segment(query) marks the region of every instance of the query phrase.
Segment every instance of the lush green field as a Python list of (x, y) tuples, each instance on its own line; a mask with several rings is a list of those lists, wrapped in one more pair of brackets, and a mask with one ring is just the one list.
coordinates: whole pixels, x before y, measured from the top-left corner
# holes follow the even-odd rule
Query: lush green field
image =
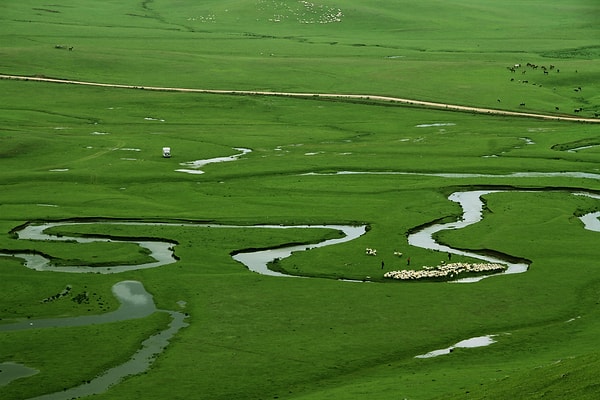
[[(231, 89), (387, 94), (451, 103), (569, 114), (581, 106), (581, 116), (598, 112), (600, 67), (594, 61), (600, 54), (597, 5), (588, 0), (564, 2), (550, 1), (541, 6), (538, 1), (505, 1), (501, 4), (471, 0), (414, 2), (410, 1), (363, 1), (341, 0), (334, 3), (315, 3), (286, 0), (174, 2), (168, 0), (83, 2), (79, 0), (65, 0), (53, 5), (41, 6), (35, 1), (3, 2), (0, 72), (130, 84)], [(513, 74), (506, 68), (522, 63), (522, 67)], [(541, 67), (556, 66), (545, 75)], [(537, 69), (526, 67), (527, 63), (538, 65)]]
[[(579, 216), (600, 209), (600, 201), (572, 192), (600, 193), (600, 125), (482, 115), (356, 101), (162, 92), (0, 80), (0, 253), (29, 251), (49, 255), (58, 265), (144, 263), (148, 255), (134, 244), (19, 241), (11, 231), (24, 223), (73, 219), (211, 222), (236, 225), (275, 224), (368, 224), (369, 232), (355, 241), (300, 253), (279, 262), (277, 268), (309, 279), (271, 277), (254, 274), (230, 257), (235, 250), (314, 242), (336, 235), (328, 230), (113, 226), (99, 224), (57, 228), (57, 232), (165, 239), (175, 244), (176, 263), (159, 268), (106, 275), (31, 271), (14, 258), (0, 256), (0, 324), (27, 319), (98, 314), (117, 308), (111, 285), (123, 280), (140, 280), (161, 309), (187, 311), (190, 326), (180, 331), (147, 373), (130, 377), (96, 399), (166, 398), (239, 399), (449, 399), (564, 398), (596, 398), (598, 389), (600, 314), (599, 233), (585, 230)], [(63, 0), (51, 5), (9, 0), (0, 4), (0, 73), (151, 86), (303, 92), (380, 94), (455, 104), (592, 117), (600, 111), (599, 10), (593, 1), (454, 1), (350, 1), (315, 3), (292, 1), (102, 1)], [(128, 359), (146, 337), (167, 327), (167, 316), (158, 313), (143, 319), (88, 327), (3, 333), (0, 340), (0, 362), (17, 362), (42, 371), (0, 387), (1, 399), (23, 399), (75, 386)], [(452, 192), (485, 188), (503, 191), (485, 196), (484, 221), (460, 230), (441, 232), (437, 239), (455, 248), (500, 252), (532, 261), (528, 273), (489, 278), (474, 284), (384, 281), (383, 272), (400, 268), (437, 265), (447, 255), (407, 245), (408, 232), (436, 220), (450, 221), (461, 216), (460, 206), (446, 199)], [(424, 360), (413, 357), (481, 335), (496, 335), (494, 344)], [(203, 175), (177, 172), (185, 162), (239, 154), (238, 147), (253, 150), (235, 161), (202, 166)], [(89, 304), (79, 304), (67, 296), (51, 302), (41, 301), (69, 285), (74, 293), (94, 293)], [(557, 172), (582, 172), (589, 177), (550, 176)], [(171, 146), (173, 158), (161, 158), (161, 147)], [(365, 256), (365, 247), (378, 249), (378, 257)], [(510, 177), (510, 173), (547, 173), (528, 177)], [(445, 177), (441, 173), (485, 174)], [(331, 278), (367, 280), (372, 282), (346, 282)], [(345, 170), (363, 174), (334, 174)]]

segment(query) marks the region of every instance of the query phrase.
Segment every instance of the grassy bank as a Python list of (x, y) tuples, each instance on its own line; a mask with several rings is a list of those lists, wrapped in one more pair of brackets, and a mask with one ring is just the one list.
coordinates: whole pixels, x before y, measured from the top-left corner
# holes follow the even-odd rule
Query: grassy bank
[[(60, 263), (134, 263), (145, 258), (136, 245), (123, 243), (81, 244), (18, 240), (11, 231), (23, 223), (78, 219), (117, 219), (147, 221), (191, 221), (241, 225), (270, 224), (367, 224), (370, 231), (353, 242), (297, 253), (276, 267), (308, 279), (266, 277), (251, 272), (231, 258), (232, 251), (301, 242), (312, 243), (334, 235), (326, 230), (108, 226), (97, 224), (58, 228), (60, 233), (170, 240), (180, 261), (160, 268), (111, 275), (34, 272), (15, 259), (0, 256), (0, 288), (11, 295), (0, 300), (0, 324), (29, 319), (104, 313), (118, 307), (110, 287), (121, 280), (140, 280), (161, 309), (187, 311), (190, 326), (180, 331), (147, 373), (129, 378), (96, 398), (315, 399), (396, 399), (475, 398), (592, 398), (597, 392), (593, 376), (600, 359), (595, 340), (600, 329), (597, 232), (585, 230), (577, 216), (600, 209), (599, 200), (571, 194), (579, 191), (600, 192), (598, 125), (469, 114), (396, 105), (295, 98), (174, 93), (0, 80), (0, 233), (0, 252), (32, 251), (46, 254)], [(485, 107), (593, 117), (599, 106), (596, 7), (587, 1), (565, 2), (459, 2), (342, 2), (310, 5), (302, 2), (113, 2), (92, 3), (68, 0), (47, 7), (28, 0), (1, 5), (0, 72), (139, 85), (379, 94)], [(1, 336), (0, 362), (12, 361), (40, 369), (40, 374), (0, 387), (1, 398), (26, 398), (78, 384), (127, 359), (147, 335), (166, 326), (166, 316), (157, 314), (145, 319), (69, 330), (31, 331)], [(461, 217), (461, 207), (447, 199), (455, 190), (502, 189), (485, 197), (484, 219), (468, 228), (440, 233), (438, 239), (455, 248), (496, 251), (533, 261), (527, 273), (486, 279), (476, 284), (410, 283), (383, 280), (385, 271), (405, 268), (437, 265), (447, 255), (407, 245), (408, 232), (436, 220), (450, 221)], [(475, 336), (494, 335), (496, 343), (431, 359), (413, 358)], [(239, 154), (238, 147), (252, 150), (235, 161), (207, 164), (200, 175), (178, 172), (194, 161)], [(49, 302), (42, 301), (69, 286), (74, 294)], [(85, 304), (71, 300), (82, 291), (96, 294)], [(172, 147), (172, 159), (161, 158), (162, 146)], [(364, 255), (366, 247), (378, 249), (378, 257)], [(337, 281), (337, 277), (372, 281), (367, 283)], [(72, 361), (85, 353), (85, 368)], [(551, 174), (581, 172), (588, 177)]]

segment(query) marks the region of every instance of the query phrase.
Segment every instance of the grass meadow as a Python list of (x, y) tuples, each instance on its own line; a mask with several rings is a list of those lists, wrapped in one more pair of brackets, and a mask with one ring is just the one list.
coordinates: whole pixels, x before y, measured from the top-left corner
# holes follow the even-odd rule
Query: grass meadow
[[(577, 192), (600, 193), (600, 125), (465, 113), (356, 100), (165, 92), (0, 79), (0, 253), (33, 252), (47, 255), (59, 266), (134, 264), (147, 261), (148, 254), (132, 243), (89, 243), (18, 240), (12, 230), (28, 222), (71, 220), (98, 221), (94, 224), (54, 228), (57, 233), (172, 240), (178, 262), (162, 267), (106, 275), (32, 271), (14, 257), (0, 256), (0, 325), (28, 319), (100, 314), (119, 307), (110, 287), (123, 280), (139, 280), (152, 295), (159, 309), (186, 311), (190, 325), (179, 332), (146, 373), (129, 377), (94, 399), (295, 399), (416, 399), (597, 398), (598, 388), (600, 316), (599, 233), (584, 229), (578, 216), (600, 210), (598, 198), (572, 195)], [(600, 54), (598, 20), (600, 9), (593, 1), (419, 1), (211, 1), (103, 1), (63, 0), (47, 6), (33, 0), (5, 1), (0, 6), (0, 74), (46, 77), (118, 84), (188, 88), (384, 95), (506, 110), (594, 118), (600, 111)], [(1, 399), (26, 399), (76, 386), (127, 360), (147, 337), (167, 327), (169, 315), (157, 313), (142, 319), (86, 327), (41, 329), (0, 334), (0, 362), (15, 362), (41, 371), (0, 387)], [(447, 255), (408, 245), (407, 233), (432, 222), (460, 219), (461, 207), (447, 199), (451, 192), (494, 188), (501, 192), (486, 195), (483, 221), (459, 230), (441, 232), (436, 239), (454, 248), (505, 253), (532, 262), (527, 273), (493, 277), (471, 284), (390, 281), (382, 278), (386, 271), (408, 268), (437, 265)], [(307, 279), (263, 276), (252, 272), (230, 257), (235, 250), (317, 242), (337, 235), (329, 229), (244, 229), (256, 224), (367, 224), (369, 232), (354, 241), (299, 253), (278, 262), (276, 268)], [(237, 229), (164, 226), (102, 225), (101, 220), (184, 221), (240, 225)], [(493, 344), (424, 360), (416, 356), (482, 335), (495, 335)], [(177, 172), (191, 161), (238, 155), (240, 147), (253, 150), (234, 161), (204, 165), (201, 174)], [(91, 293), (89, 303), (79, 304), (68, 297), (42, 302), (70, 285), (73, 293)], [(171, 146), (173, 157), (162, 158), (161, 147)], [(366, 247), (378, 249), (378, 257), (365, 256)], [(474, 261), (457, 255), (452, 261)]]

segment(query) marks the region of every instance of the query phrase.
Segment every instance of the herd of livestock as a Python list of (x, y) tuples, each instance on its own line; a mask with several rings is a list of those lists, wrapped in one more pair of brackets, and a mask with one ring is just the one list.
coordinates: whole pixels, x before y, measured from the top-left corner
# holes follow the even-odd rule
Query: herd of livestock
[(505, 265), (493, 263), (469, 263), (458, 262), (454, 263), (446, 263), (433, 267), (424, 267), (420, 270), (408, 270), (390, 271), (385, 273), (383, 277), (392, 279), (403, 280), (440, 279), (452, 279), (458, 277), (459, 274), (471, 273), (497, 273), (506, 270), (507, 266)]

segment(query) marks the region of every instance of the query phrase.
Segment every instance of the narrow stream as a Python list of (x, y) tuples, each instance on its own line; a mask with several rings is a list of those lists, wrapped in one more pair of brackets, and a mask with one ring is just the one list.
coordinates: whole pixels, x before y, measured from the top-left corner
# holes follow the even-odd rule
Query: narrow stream
[(454, 222), (432, 225), (424, 228), (408, 236), (408, 243), (413, 246), (469, 257), (491, 263), (506, 264), (508, 267), (504, 272), (491, 275), (480, 275), (480, 276), (458, 279), (452, 282), (470, 283), (479, 281), (490, 276), (505, 274), (521, 273), (526, 272), (528, 268), (528, 264), (524, 263), (513, 263), (507, 260), (496, 257), (482, 255), (477, 253), (456, 249), (446, 245), (440, 244), (434, 239), (434, 235), (438, 232), (445, 230), (451, 230), (463, 228), (476, 223), (482, 220), (483, 203), (481, 199), (483, 195), (500, 192), (492, 190), (480, 191), (456, 192), (449, 195), (449, 200), (459, 203), (463, 211), (462, 219)]
[(205, 159), (187, 162), (181, 163), (179, 164), (188, 168), (178, 169), (174, 171), (178, 172), (182, 172), (190, 174), (202, 174), (205, 172), (199, 169), (208, 164), (235, 161), (239, 159), (242, 156), (252, 151), (251, 149), (243, 148), (233, 148), (241, 153), (230, 156), (211, 158), (213, 159)]
[(47, 328), (55, 328), (85, 326), (141, 318), (148, 316), (155, 312), (156, 308), (152, 297), (145, 289), (141, 283), (136, 281), (123, 281), (115, 284), (112, 288), (113, 295), (120, 301), (120, 307), (115, 311), (97, 315), (90, 315), (66, 318), (59, 318), (39, 319), (29, 320), (17, 323), (0, 325), (0, 331), (10, 331), (34, 329)]
[[(116, 273), (138, 269), (151, 268), (174, 263), (173, 243), (164, 241), (116, 240), (100, 237), (73, 237), (44, 234), (45, 229), (61, 226), (87, 224), (124, 224), (144, 226), (174, 226), (207, 228), (266, 229), (313, 228), (343, 231), (344, 237), (325, 240), (317, 244), (296, 245), (266, 250), (239, 252), (231, 256), (253, 272), (271, 276), (298, 277), (269, 270), (268, 264), (276, 259), (288, 258), (292, 253), (351, 241), (366, 233), (366, 226), (324, 225), (303, 225), (297, 226), (265, 225), (243, 226), (207, 224), (177, 223), (112, 222), (55, 222), (36, 225), (28, 225), (16, 232), (19, 239), (36, 240), (76, 241), (83, 243), (98, 241), (107, 242), (126, 242), (135, 243), (149, 250), (155, 261), (143, 264), (102, 267), (79, 266), (75, 267), (53, 267), (49, 259), (40, 255), (28, 253), (10, 254), (0, 252), (0, 256), (17, 257), (25, 260), (25, 266), (34, 270), (76, 273)], [(41, 396), (35, 399), (59, 400), (75, 398), (103, 392), (129, 375), (138, 374), (148, 369), (154, 356), (164, 350), (170, 340), (179, 330), (187, 325), (184, 314), (175, 311), (157, 310), (151, 297), (140, 282), (124, 281), (116, 284), (112, 291), (121, 303), (121, 307), (116, 311), (102, 315), (32, 320), (13, 324), (0, 325), (0, 331), (11, 331), (52, 327), (83, 326), (145, 317), (155, 312), (167, 312), (173, 317), (169, 328), (143, 342), (141, 348), (125, 363), (110, 369), (86, 384), (60, 392)], [(481, 221), (483, 206), (481, 196), (499, 192), (501, 190), (481, 190), (477, 191), (454, 192), (448, 199), (458, 203), (463, 211), (462, 217), (454, 222), (431, 225), (409, 235), (408, 243), (413, 246), (471, 257), (489, 262), (506, 264), (509, 268), (502, 274), (521, 273), (527, 270), (528, 264), (512, 263), (506, 260), (457, 249), (436, 242), (432, 235), (443, 230), (459, 229)], [(33, 368), (13, 363), (0, 363), (0, 386), (12, 380), (38, 373)], [(580, 217), (585, 229), (600, 231), (600, 212), (593, 212)], [(476, 282), (489, 276), (459, 279), (453, 282)], [(428, 357), (449, 352), (451, 348), (426, 354), (418, 357)], [(597, 194), (582, 192), (572, 194), (600, 198)], [(462, 347), (463, 343), (459, 342), (453, 347)]]
[(297, 245), (280, 248), (256, 251), (240, 252), (231, 256), (237, 261), (243, 264), (249, 269), (260, 274), (272, 276), (293, 277), (301, 277), (301, 276), (285, 274), (269, 269), (268, 264), (276, 259), (282, 259), (291, 256), (293, 252), (303, 251), (350, 241), (355, 239), (366, 233), (366, 226), (321, 225), (323, 226), (300, 226), (302, 227), (323, 228), (336, 229), (344, 232), (345, 236), (341, 238), (326, 240), (317, 244), (307, 245)]
[[(54, 327), (66, 327), (85, 326), (146, 317), (155, 312), (166, 312), (171, 315), (172, 321), (168, 328), (142, 342), (141, 347), (127, 362), (112, 368), (85, 384), (62, 391), (37, 397), (36, 400), (66, 400), (105, 392), (110, 386), (118, 383), (127, 376), (141, 373), (149, 368), (156, 355), (164, 350), (173, 336), (182, 328), (188, 325), (185, 321), (185, 315), (179, 312), (164, 310), (157, 310), (152, 298), (139, 281), (123, 281), (114, 285), (112, 291), (122, 305), (116, 311), (98, 315), (67, 318), (32, 319), (16, 323), (0, 325), (0, 331), (16, 331)], [(289, 246), (283, 249), (276, 249), (265, 252), (241, 252), (232, 257), (243, 263), (247, 261), (249, 270), (268, 275), (278, 275), (273, 271), (267, 270), (266, 265), (272, 258), (265, 261), (264, 269), (254, 267), (250, 259), (258, 259), (252, 254), (269, 254), (269, 258), (289, 256), (294, 251), (304, 250), (336, 244), (352, 240), (366, 232), (366, 226), (320, 225), (309, 225), (293, 226), (271, 225), (242, 226), (205, 224), (122, 222), (61, 222), (36, 225), (28, 225), (16, 232), (20, 240), (32, 240), (75, 241), (82, 243), (98, 241), (105, 242), (131, 242), (148, 249), (155, 261), (143, 264), (105, 267), (78, 266), (64, 267), (54, 267), (49, 259), (41, 255), (28, 253), (0, 253), (0, 256), (13, 257), (23, 259), (25, 266), (33, 270), (75, 273), (96, 273), (109, 274), (138, 269), (151, 268), (174, 263), (173, 243), (161, 241), (117, 240), (100, 237), (75, 237), (51, 235), (43, 232), (48, 229), (60, 226), (88, 224), (122, 224), (146, 226), (151, 225), (220, 228), (282, 229), (297, 228), (333, 229), (343, 232), (344, 236), (340, 238), (325, 240), (319, 243), (309, 245)], [(19, 363), (0, 363), (0, 385), (5, 385), (16, 379), (27, 377), (40, 372)]]
[[(121, 304), (117, 311), (97, 315), (61, 318), (35, 319), (12, 324), (0, 325), (0, 332), (47, 328), (52, 327), (57, 328), (83, 326), (135, 319), (147, 317), (155, 312), (164, 312), (169, 314), (172, 320), (167, 329), (149, 337), (141, 343), (141, 348), (126, 362), (110, 369), (86, 383), (69, 389), (36, 397), (35, 400), (66, 400), (105, 392), (109, 387), (122, 381), (125, 377), (142, 373), (150, 367), (154, 360), (156, 355), (161, 353), (167, 346), (172, 337), (181, 329), (189, 325), (185, 321), (186, 315), (180, 312), (157, 309), (152, 297), (139, 281), (123, 281), (115, 284), (112, 289), (113, 293)], [(7, 384), (13, 380), (33, 375), (40, 371), (15, 363), (1, 363), (0, 368), (0, 385)]]

